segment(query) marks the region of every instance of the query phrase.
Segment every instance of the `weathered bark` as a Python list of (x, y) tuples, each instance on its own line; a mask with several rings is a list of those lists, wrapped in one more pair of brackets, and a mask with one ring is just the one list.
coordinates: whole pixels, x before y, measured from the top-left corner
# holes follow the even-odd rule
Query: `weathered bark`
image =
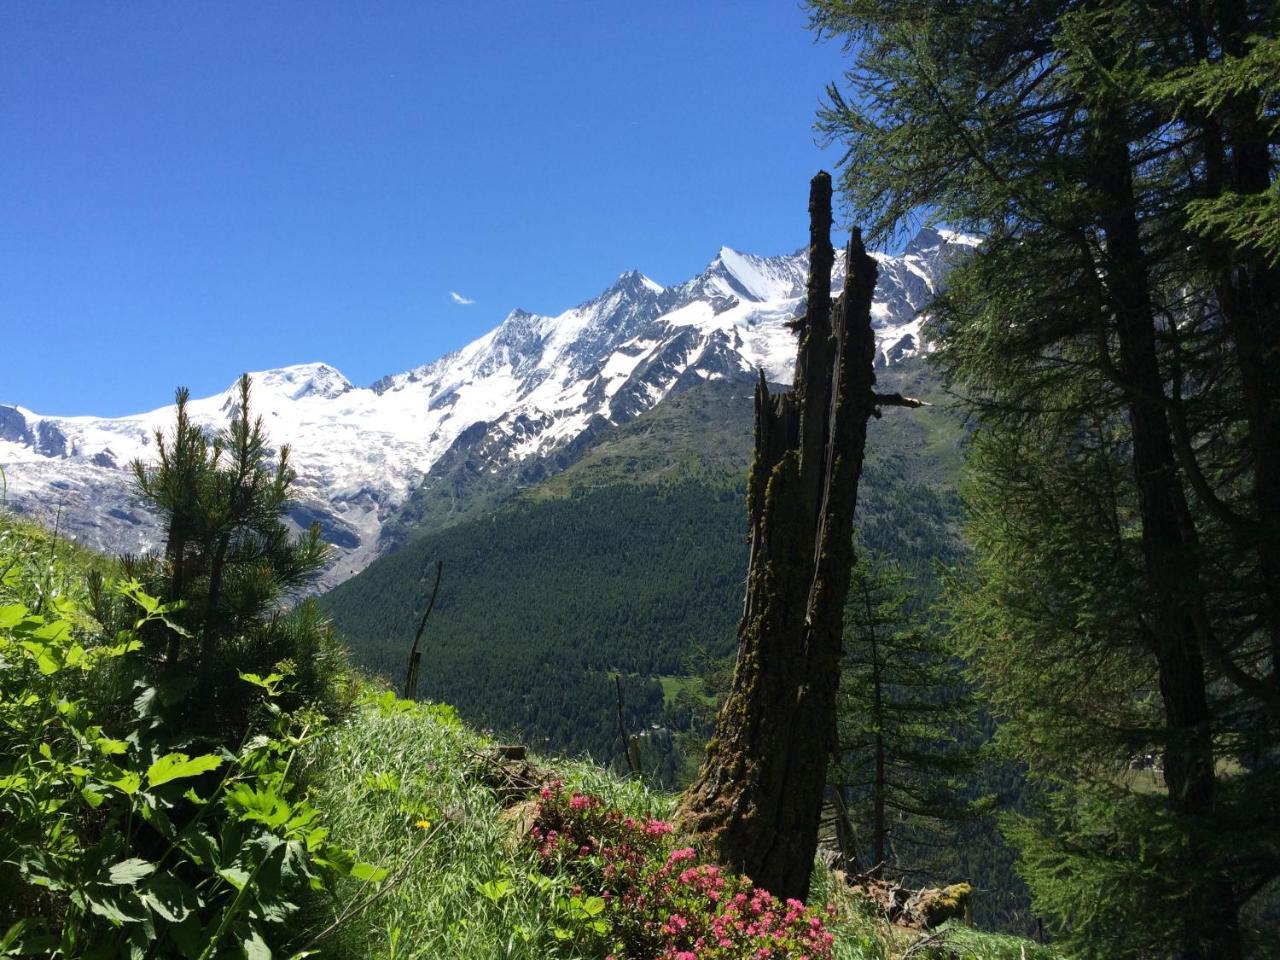
[[(1205, 855), (1204, 833), (1213, 815), (1217, 784), (1202, 646), (1212, 643), (1203, 601), (1195, 532), (1179, 478), (1156, 346), (1156, 327), (1134, 201), (1130, 158), (1115, 116), (1103, 116), (1090, 146), (1094, 184), (1106, 201), (1101, 221), (1106, 241), (1103, 267), (1109, 306), (1113, 313), (1133, 443), (1133, 467), (1139, 503), (1145, 578), (1152, 597), (1148, 630), (1156, 662), (1165, 717), (1165, 778), (1171, 807), (1181, 816), (1189, 839), (1187, 868)], [(1223, 905), (1236, 903), (1227, 885), (1206, 870), (1187, 895), (1181, 956), (1186, 960), (1238, 957), (1241, 947), (1234, 912)]]
[(879, 908), (889, 922), (899, 926), (915, 929), (933, 929), (950, 919), (965, 918), (972, 895), (972, 886), (965, 882), (941, 888), (912, 889), (871, 874), (859, 876), (851, 876), (846, 879), (856, 893)]
[(777, 896), (803, 898), (808, 894), (829, 757), (835, 745), (835, 722), (843, 609), (852, 563), (852, 521), (864, 452), (867, 421), (876, 409), (870, 307), (876, 279), (876, 262), (867, 256), (856, 229), (850, 239), (845, 290), (833, 311), (831, 300), (831, 181), (823, 172), (810, 183), (810, 268), (806, 314), (794, 322), (800, 336), (793, 390), (771, 397), (762, 375), (756, 390), (755, 457), (747, 480), (751, 547), (746, 602), (738, 630), (739, 649), (732, 686), (698, 777), (684, 796), (678, 823), (723, 864), (740, 871)]

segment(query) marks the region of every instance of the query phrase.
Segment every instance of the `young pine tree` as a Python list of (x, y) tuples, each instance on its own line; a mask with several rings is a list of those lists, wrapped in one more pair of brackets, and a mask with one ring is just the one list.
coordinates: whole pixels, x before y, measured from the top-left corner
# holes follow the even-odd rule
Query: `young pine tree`
[(956, 661), (946, 652), (941, 635), (909, 607), (907, 578), (900, 568), (866, 552), (853, 572), (846, 610), (838, 724), (838, 749), (828, 778), (843, 798), (856, 834), (855, 852), (859, 868), (878, 876), (885, 872), (934, 878), (936, 853), (944, 845), (947, 825), (968, 816), (965, 777), (973, 771), (972, 734), (976, 723), (973, 706)]
[(179, 609), (147, 635), (147, 655), (187, 724), (204, 732), (233, 738), (247, 726), (252, 693), (239, 678), (239, 672), (269, 673), (283, 662), (292, 670), (295, 694), (307, 700), (328, 697), (342, 660), (330, 624), (311, 600), (295, 601), (326, 563), (328, 550), (316, 524), (303, 534), (293, 535), (284, 521), (296, 475), (290, 464), (287, 445), (272, 455), (261, 417), (251, 414), (251, 381), (246, 373), (239, 381), (237, 401), (228, 426), (211, 438), (189, 419), (187, 390), (177, 390), (176, 422), (170, 435), (157, 431), (157, 462), (133, 464), (139, 493), (164, 520), (165, 544), (162, 554), (122, 559), (123, 575), (142, 581), (148, 591), (167, 603), (180, 602)]

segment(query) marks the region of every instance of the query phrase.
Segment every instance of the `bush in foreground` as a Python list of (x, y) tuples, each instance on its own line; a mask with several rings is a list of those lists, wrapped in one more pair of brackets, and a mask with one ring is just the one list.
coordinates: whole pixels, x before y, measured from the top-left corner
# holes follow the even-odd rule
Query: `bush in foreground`
[(597, 893), (602, 909), (594, 931), (607, 939), (613, 960), (639, 960), (656, 957), (666, 960), (785, 960), (789, 958), (830, 959), (833, 939), (819, 915), (795, 899), (783, 903), (744, 877), (723, 872), (716, 865), (699, 863), (693, 848), (673, 849), (671, 827), (663, 820), (630, 817), (606, 806), (600, 798), (575, 791), (570, 793), (558, 783), (543, 787), (527, 842), (534, 845), (547, 873), (574, 875), (582, 889)]
[(349, 872), (375, 880), (379, 872), (329, 840), (318, 810), (307, 802), (293, 772), (293, 757), (323, 726), (313, 711), (283, 712), (277, 705), (289, 682), (282, 672), (236, 678), (255, 705), (252, 735), (234, 742), (205, 739), (163, 722), (162, 691), (147, 681), (143, 634), (172, 620), (175, 610), (146, 593), (136, 581), (99, 585), (122, 615), (122, 629), (108, 633), (89, 615), (85, 571), (106, 564), (0, 512), (0, 955), (91, 958), (144, 957), (186, 958), (265, 957), (299, 943), (298, 904), (313, 889)]

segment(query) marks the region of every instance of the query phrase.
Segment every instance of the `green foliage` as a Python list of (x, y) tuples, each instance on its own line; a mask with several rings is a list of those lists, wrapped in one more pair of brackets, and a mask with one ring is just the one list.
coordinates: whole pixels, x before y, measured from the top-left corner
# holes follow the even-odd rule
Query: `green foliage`
[(594, 939), (617, 960), (642, 960), (658, 957), (680, 960), (695, 952), (707, 960), (737, 960), (768, 949), (768, 957), (830, 960), (833, 936), (825, 930), (821, 914), (792, 899), (784, 903), (740, 875), (731, 874), (710, 863), (700, 863), (693, 847), (676, 848), (669, 824), (660, 820), (627, 816), (587, 793), (564, 791), (558, 782), (542, 787), (526, 842), (537, 851), (544, 874), (572, 873), (583, 890), (599, 895), (587, 896), (582, 943)]
[[(519, 817), (505, 812), (483, 779), (488, 763), (481, 758), (492, 742), (459, 724), (456, 714), (445, 705), (400, 701), (388, 692), (367, 695), (350, 719), (307, 747), (304, 770), (314, 785), (313, 803), (325, 810), (334, 841), (356, 847), (391, 871), (387, 890), (363, 912), (348, 919), (316, 945), (335, 958), (538, 958), (604, 956), (603, 952), (589, 952), (584, 937), (596, 920), (597, 905), (570, 874), (543, 874), (533, 853), (520, 847), (515, 835)], [(636, 816), (648, 811), (667, 812), (671, 800), (585, 764), (561, 764), (562, 777), (576, 788), (608, 798), (609, 803)], [(311, 926), (324, 929), (360, 896), (360, 884), (349, 878), (340, 883)]]
[[(227, 428), (212, 438), (188, 418), (186, 390), (178, 390), (175, 423), (169, 435), (156, 431), (157, 462), (133, 464), (140, 495), (160, 516), (167, 534), (162, 555), (123, 558), (120, 572), (172, 607), (169, 617), (148, 624), (142, 633), (145, 654), (181, 726), (234, 740), (246, 729), (254, 695), (239, 678), (241, 671), (268, 673), (277, 662), (289, 662), (292, 671), (286, 706), (327, 698), (330, 711), (340, 707), (343, 657), (330, 626), (313, 601), (296, 602), (299, 591), (309, 584), (329, 557), (317, 526), (294, 538), (283, 521), (295, 480), (287, 444), (272, 458), (262, 419), (251, 414), (251, 381), (246, 374), (239, 383), (238, 403)], [(94, 590), (94, 612), (103, 623), (117, 628), (127, 621), (131, 612), (114, 604), (108, 591)]]
[(711, 643), (722, 651), (732, 639), (731, 605), (735, 603), (746, 555), (740, 542), (741, 502), (737, 491), (683, 484), (667, 488), (621, 488), (586, 492), (568, 499), (514, 508), (485, 521), (459, 525), (410, 544), (322, 598), (359, 665), (399, 681), (423, 600), (422, 572), (438, 557), (445, 558), (445, 576), (423, 640), (422, 688), (426, 697), (455, 704), (468, 723), (512, 733), (530, 742), (607, 758), (619, 751), (613, 671), (622, 671), (628, 729), (642, 731), (661, 716), (663, 692), (653, 673), (679, 673), (684, 652), (695, 643)]
[[(302, 768), (313, 789), (312, 801), (325, 812), (333, 841), (355, 847), (389, 871), (389, 880), (373, 901), (314, 944), (325, 956), (340, 960), (433, 960), (439, 956), (465, 960), (537, 960), (563, 958), (603, 959), (613, 948), (596, 927), (609, 911), (572, 862), (557, 870), (525, 836), (534, 822), (529, 806), (504, 809), (484, 780), (490, 764), (482, 758), (494, 742), (460, 725), (451, 710), (438, 704), (405, 702), (388, 693), (368, 694), (345, 723), (331, 727), (304, 750)], [(887, 926), (823, 869), (815, 869), (815, 903), (834, 903), (838, 915), (827, 923), (837, 960), (898, 960), (921, 935)], [(640, 822), (670, 816), (675, 799), (590, 765), (534, 758), (534, 763), (556, 771), (565, 805), (575, 793), (600, 799), (592, 813), (615, 810)], [(1051, 960), (1053, 954), (1026, 941), (961, 930), (947, 932), (957, 960)], [(364, 898), (359, 881), (349, 876), (307, 918), (312, 929), (323, 930)], [(591, 827), (585, 835), (602, 836), (601, 827)]]
[(813, 26), (848, 41), (852, 65), (819, 118), (825, 132), (848, 145), (843, 182), (855, 217), (883, 237), (923, 216), (970, 229), (986, 238), (976, 254), (957, 267), (932, 309), (937, 356), (954, 389), (969, 396), (976, 417), (967, 504), (976, 563), (949, 595), (958, 636), (1001, 726), (997, 744), (1052, 789), (1011, 826), (1036, 903), (1070, 950), (1097, 956), (1240, 955), (1235, 912), (1280, 874), (1275, 811), (1280, 572), (1275, 559), (1280, 501), (1274, 451), (1280, 448), (1275, 207), (1276, 60), (1274, 4), (1242, 2), (1183, 9), (1142, 2), (1009, 4), (813, 0)]
[[(147, 596), (134, 581), (112, 588), (119, 600), (140, 612), (133, 624), (108, 640), (83, 627), (86, 617), (72, 598), (56, 597), (39, 616), (21, 602), (0, 602), (0, 871), (0, 925), (8, 929), (6, 950), (54, 957), (265, 956), (288, 941), (298, 896), (354, 864), (350, 852), (329, 842), (316, 810), (300, 797), (288, 774), (293, 754), (311, 735), (305, 720), (286, 718), (271, 699), (276, 681), (249, 678), (265, 690), (269, 725), (236, 748), (201, 743), (156, 721), (157, 689), (139, 683), (131, 707), (121, 710), (95, 696), (132, 672), (143, 649), (142, 633), (178, 611)], [(11, 600), (26, 587), (11, 564), (0, 589), (0, 600)], [(22, 553), (9, 541), (1, 560)]]
[[(1280, 96), (1280, 37), (1257, 34), (1246, 39), (1239, 52), (1216, 58), (1199, 60), (1151, 80), (1149, 96), (1169, 106), (1178, 115), (1194, 119), (1198, 116), (1220, 114), (1228, 110), (1248, 109), (1252, 104), (1256, 119), (1273, 141), (1280, 136), (1280, 112), (1274, 108)], [(1280, 182), (1272, 181), (1266, 190), (1255, 192), (1222, 191), (1217, 195), (1189, 200), (1185, 205), (1188, 230), (1228, 248), (1245, 249), (1260, 255), (1273, 268), (1280, 262)]]
[(943, 633), (920, 612), (909, 612), (908, 579), (899, 568), (864, 550), (853, 572), (846, 610), (837, 736), (839, 745), (828, 780), (842, 791), (859, 844), (856, 851), (862, 871), (882, 866), (891, 876), (946, 877), (936, 862), (939, 848), (945, 850), (950, 823), (973, 815), (965, 798), (976, 773), (977, 712), (957, 661), (944, 644)]
[(316, 531), (295, 541), (280, 520), (293, 479), (285, 450), (270, 467), (261, 422), (249, 420), (249, 382), (242, 380), (239, 412), (223, 435), (209, 439), (188, 420), (182, 390), (174, 432), (157, 437), (160, 461), (155, 468), (135, 465), (141, 493), (162, 513), (168, 532), (164, 557), (124, 558), (119, 581), (107, 577), (112, 566), (41, 532), (0, 517), (0, 919), (5, 952), (65, 957), (267, 957), (300, 945), (299, 904), (342, 874), (376, 886), (385, 872), (329, 841), (318, 811), (307, 802), (292, 771), (294, 756), (342, 701), (342, 660), (327, 622), (311, 602), (283, 607), (325, 559)]

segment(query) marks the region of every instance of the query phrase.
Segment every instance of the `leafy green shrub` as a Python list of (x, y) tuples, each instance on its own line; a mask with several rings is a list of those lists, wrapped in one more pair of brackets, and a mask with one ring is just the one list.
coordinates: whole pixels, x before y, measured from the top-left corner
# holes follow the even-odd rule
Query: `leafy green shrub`
[(157, 622), (173, 628), (174, 606), (162, 604), (134, 582), (118, 585), (114, 591), (141, 612), (133, 624), (107, 643), (79, 627), (85, 616), (71, 599), (55, 596), (38, 615), (20, 601), (0, 604), (0, 860), (4, 865), (4, 884), (0, 892), (1, 950), (55, 957), (268, 957), (295, 936), (288, 928), (300, 895), (346, 871), (366, 881), (380, 880), (379, 871), (328, 840), (317, 811), (299, 797), (290, 775), (294, 753), (315, 733), (316, 719), (303, 714), (293, 719), (275, 705), (286, 677), (244, 675), (245, 686), (257, 689), (266, 724), (234, 749), (216, 743), (202, 751), (202, 741), (158, 721), (160, 690), (141, 683), (128, 711), (105, 709), (88, 695), (100, 673), (127, 672), (142, 648), (141, 634)]
[[(385, 691), (364, 696), (352, 712), (315, 741), (305, 753), (304, 775), (313, 786), (313, 802), (325, 811), (334, 839), (385, 865), (391, 874), (375, 902), (318, 942), (327, 957), (355, 960), (497, 960), (598, 960), (607, 954), (607, 943), (592, 927), (602, 911), (601, 898), (570, 873), (545, 873), (536, 852), (516, 840), (514, 811), (505, 810), (481, 774), (492, 767), (483, 759), (492, 742), (461, 724), (451, 706), (406, 702)], [(573, 784), (618, 808), (636, 812), (669, 804), (670, 798), (648, 792), (639, 782), (623, 781), (588, 763), (557, 762)], [(323, 929), (359, 897), (358, 883), (348, 876), (336, 885), (332, 897), (322, 898), (309, 922)], [(419, 824), (430, 820), (430, 843)]]

